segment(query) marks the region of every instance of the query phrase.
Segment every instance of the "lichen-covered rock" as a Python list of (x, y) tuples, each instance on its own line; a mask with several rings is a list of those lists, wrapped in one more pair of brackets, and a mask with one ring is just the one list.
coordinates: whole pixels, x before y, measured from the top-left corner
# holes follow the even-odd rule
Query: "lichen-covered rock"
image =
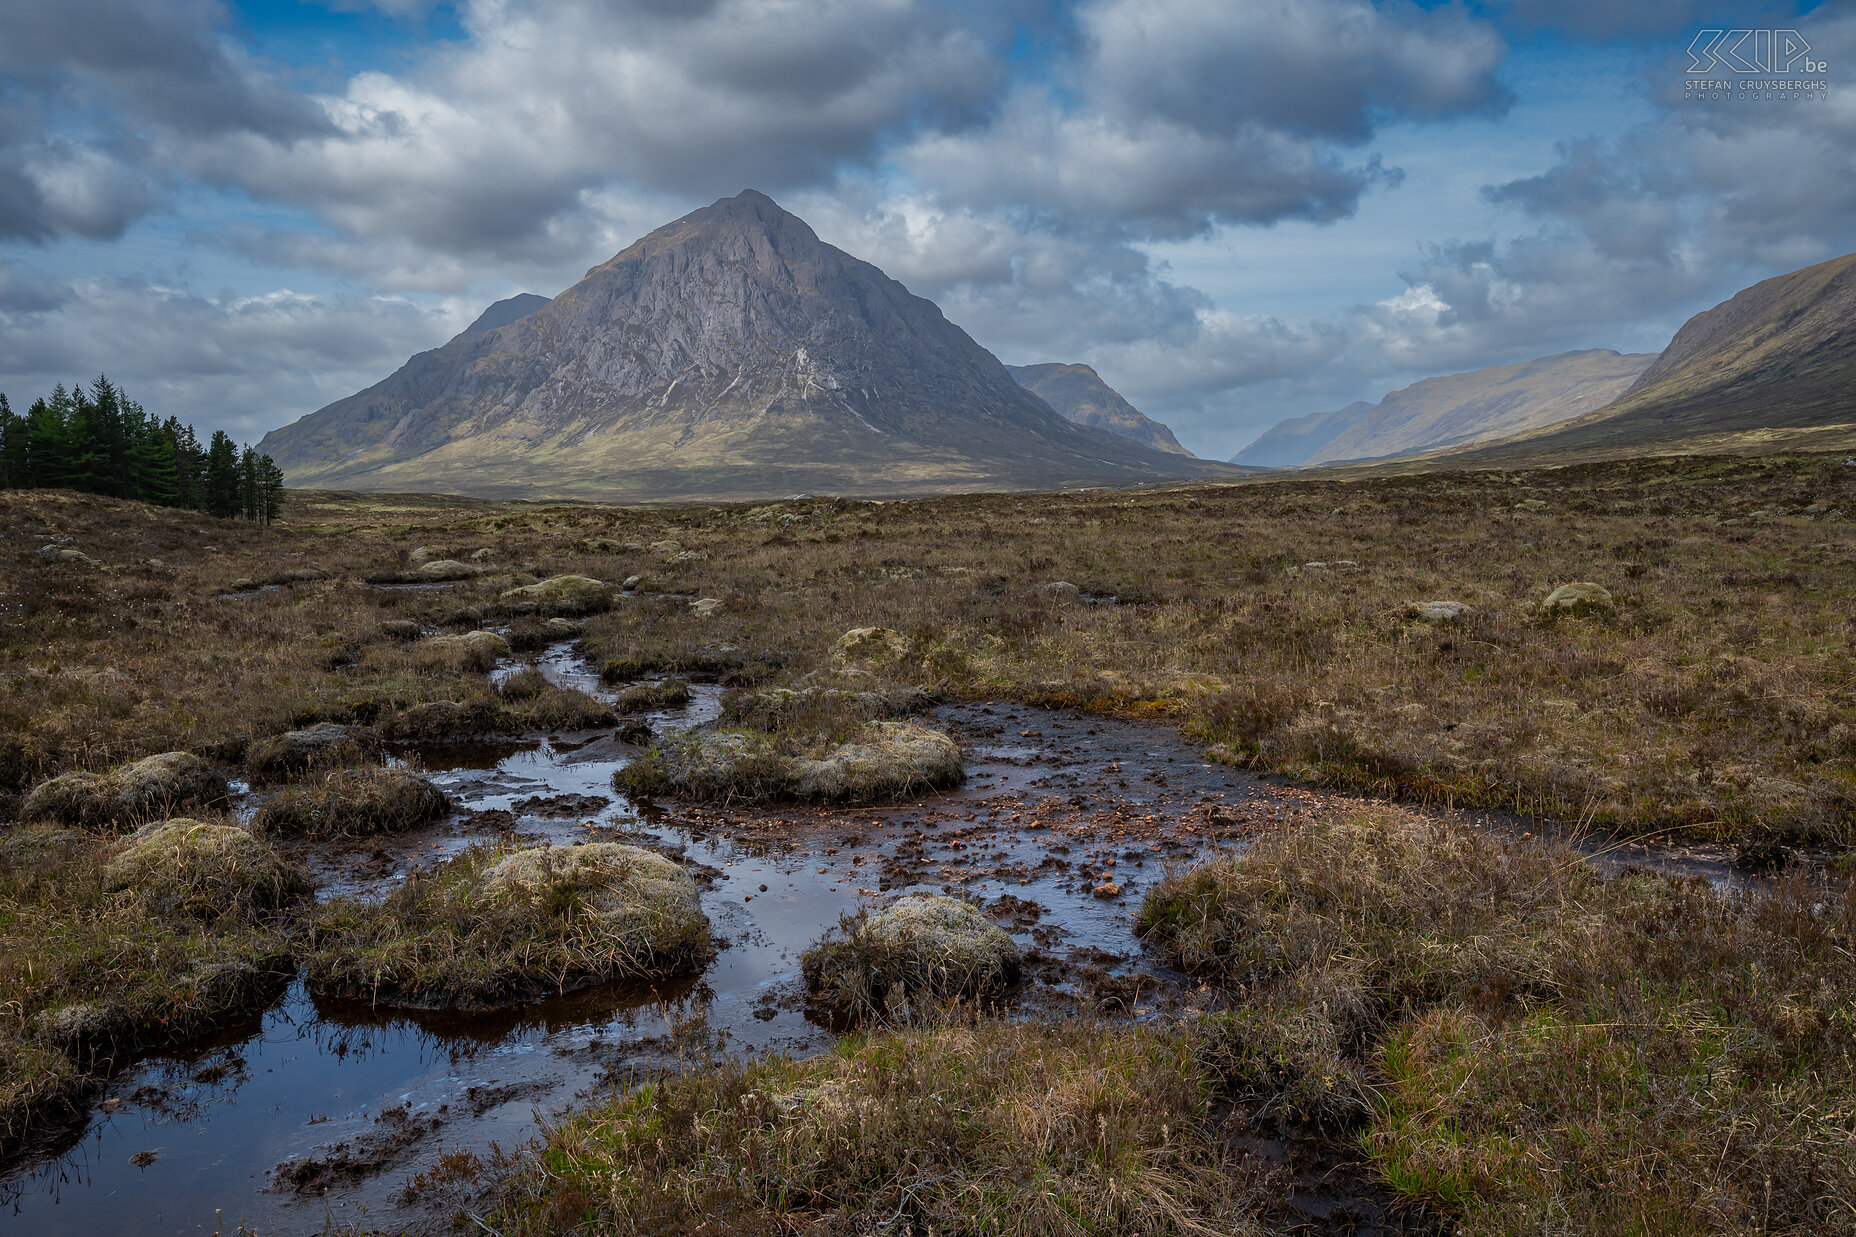
[(1577, 617), (1585, 614), (1607, 612), (1614, 609), (1615, 603), (1611, 594), (1604, 586), (1591, 582), (1576, 582), (1558, 586), (1540, 603), (1542, 612), (1551, 615), (1569, 615)]
[(207, 921), (254, 918), (291, 905), (310, 892), (311, 882), (303, 869), (282, 859), (268, 844), (243, 827), (179, 818), (145, 826), (108, 862), (104, 870), (105, 891), (134, 893), (159, 914), (184, 916)]
[(1019, 979), (1023, 956), (1013, 939), (972, 904), (933, 893), (906, 896), (877, 913), (848, 918), (842, 922), (839, 939), (822, 941), (802, 954), (801, 971), (807, 990), (818, 1001), (846, 1012), (897, 1011), (904, 1002), (998, 997)]
[(451, 809), (449, 797), (426, 777), (405, 769), (351, 769), (332, 773), (310, 785), (294, 787), (278, 792), (256, 814), (252, 826), (267, 833), (298, 836), (355, 836), (404, 831), (441, 820)]
[(22, 820), (47, 820), (92, 828), (125, 828), (191, 808), (207, 808), (223, 805), (229, 797), (227, 780), (205, 761), (187, 752), (169, 752), (145, 758), (105, 774), (73, 773), (52, 778), (33, 789), (20, 808)]
[(549, 578), (534, 584), (507, 590), (502, 595), (503, 602), (520, 612), (537, 612), (550, 615), (576, 616), (601, 612), (611, 608), (613, 590), (606, 583), (583, 575), (567, 574)]
[(444, 561), (447, 557), (446, 552), (437, 547), (427, 545), (415, 548), (409, 553), (408, 558), (410, 562), (416, 565), (420, 565), (435, 561)]
[(614, 979), (667, 976), (697, 969), (714, 954), (695, 881), (677, 864), (653, 852), (617, 843), (592, 843), (569, 847), (479, 848), (412, 878), (379, 902), (344, 898), (324, 905), (306, 975), (311, 990), (399, 1006), (480, 1008), (516, 1002)]

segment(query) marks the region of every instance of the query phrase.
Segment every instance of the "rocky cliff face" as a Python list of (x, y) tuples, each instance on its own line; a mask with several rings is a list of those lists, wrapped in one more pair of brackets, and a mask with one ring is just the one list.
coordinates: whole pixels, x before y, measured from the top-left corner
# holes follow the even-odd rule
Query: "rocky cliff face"
[(862, 493), (1012, 488), (1201, 475), (1208, 466), (1071, 424), (1014, 381), (1004, 366), (923, 300), (870, 265), (821, 242), (807, 224), (751, 190), (697, 211), (649, 234), (543, 306), (415, 357), (390, 378), (267, 436), (263, 444), (293, 485), (607, 498), (748, 497), (797, 490)]
[(1130, 439), (1157, 450), (1184, 455), (1192, 455), (1177, 440), (1170, 428), (1135, 409), (1120, 393), (1103, 381), (1093, 368), (1085, 364), (1044, 363), (1025, 366), (1006, 366), (1015, 379), (1071, 422), (1096, 428)]

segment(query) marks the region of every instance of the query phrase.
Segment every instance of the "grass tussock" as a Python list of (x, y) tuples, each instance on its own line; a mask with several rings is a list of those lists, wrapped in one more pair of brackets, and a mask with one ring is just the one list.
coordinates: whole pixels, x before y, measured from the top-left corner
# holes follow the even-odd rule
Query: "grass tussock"
[(331, 900), (319, 908), (305, 977), (314, 991), (397, 1006), (485, 1008), (569, 991), (614, 979), (663, 977), (699, 969), (714, 953), (694, 881), (677, 864), (655, 853), (615, 843), (591, 843), (570, 847), (481, 846), (411, 877), (377, 903), (354, 898)]
[(289, 787), (275, 793), (258, 811), (252, 823), (255, 829), (281, 836), (319, 837), (356, 836), (407, 831), (440, 821), (452, 809), (449, 797), (426, 777), (406, 769), (374, 768), (357, 770), (339, 770), (307, 784)]
[(767, 733), (741, 728), (717, 728), (669, 734), (613, 776), (616, 789), (635, 795), (671, 795), (701, 800), (750, 803), (788, 800), (863, 803), (896, 799), (958, 785), (964, 778), (960, 749), (948, 735), (913, 723), (884, 721), (862, 724), (847, 741), (833, 744), (802, 733)]
[(616, 713), (623, 715), (681, 706), (688, 703), (691, 697), (688, 681), (679, 679), (671, 679), (662, 681), (635, 684), (621, 690), (615, 698), (613, 708)]
[(73, 772), (48, 779), (28, 793), (20, 809), (21, 818), (87, 828), (117, 830), (134, 827), (179, 811), (223, 806), (228, 800), (228, 782), (211, 764), (188, 752), (171, 752), (147, 757), (103, 774)]
[(261, 1006), (279, 992), (293, 970), (285, 911), (308, 889), (304, 877), (233, 825), (174, 823), (125, 840), (60, 829), (19, 827), (0, 837), (0, 1092), (0, 1148), (8, 1148), (66, 1113), (77, 1097), (126, 1052), (183, 1041)]
[(1390, 1188), (1451, 1216), (1462, 1233), (1617, 1232), (1656, 1234), (1846, 1231), (1856, 1210), (1856, 1132), (1848, 1099), (1856, 1090), (1856, 904), (1849, 883), (1791, 874), (1760, 895), (1719, 893), (1702, 882), (1634, 873), (1603, 881), (1573, 852), (1384, 809), (1362, 809), (1259, 840), (1249, 851), (1169, 876), (1143, 903), (1138, 928), (1168, 963), (1229, 988), (1239, 1001), (1208, 1030), (1203, 1051), (1233, 1094), (1281, 1117), (1351, 1133)]
[(1026, 1237), (1258, 1233), (1262, 1179), (1255, 1163), (1224, 1146), (1190, 1043), (1181, 1034), (1079, 1024), (1019, 1025), (987, 1022), (919, 1031), (844, 1037), (826, 1054), (800, 1061), (772, 1055), (642, 1085), (554, 1125), (508, 1187), (492, 1227), (509, 1237), (596, 1231), (610, 1234), (963, 1233)]
[(837, 937), (826, 937), (801, 956), (801, 975), (810, 998), (838, 1012), (900, 1020), (947, 1002), (997, 999), (1016, 983), (1022, 970), (1022, 954), (1012, 938), (970, 903), (941, 895), (919, 894), (903, 898), (880, 911), (843, 917)]

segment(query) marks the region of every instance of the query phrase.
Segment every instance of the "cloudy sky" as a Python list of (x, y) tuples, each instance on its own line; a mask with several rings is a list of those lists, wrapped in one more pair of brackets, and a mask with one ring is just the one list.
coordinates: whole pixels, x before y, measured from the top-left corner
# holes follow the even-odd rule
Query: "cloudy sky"
[[(1588, 347), (1657, 351), (1684, 319), (1755, 280), (1856, 249), (1856, 3), (1666, 0), (1502, 0), (1470, 5), (1341, 0), (589, 0), (0, 0), (0, 388), (19, 406), (51, 386), (108, 372), (149, 408), (249, 439), (375, 381), (516, 290), (553, 294), (657, 224), (748, 186), (769, 192), (831, 242), (884, 267), (1008, 362), (1085, 361), (1202, 455), (1227, 457), (1279, 419), (1379, 396), (1416, 378)], [(1797, 29), (1832, 89), (1813, 98), (1684, 100), (1691, 42), (1708, 28)]]

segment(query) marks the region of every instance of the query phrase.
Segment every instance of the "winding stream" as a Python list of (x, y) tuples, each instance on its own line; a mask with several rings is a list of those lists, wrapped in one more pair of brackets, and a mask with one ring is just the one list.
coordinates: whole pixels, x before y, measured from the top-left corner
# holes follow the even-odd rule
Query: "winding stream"
[[(538, 1117), (623, 1078), (632, 1067), (672, 1068), (698, 1025), (725, 1050), (819, 1051), (834, 1033), (806, 1016), (797, 957), (843, 914), (911, 889), (935, 889), (978, 899), (1027, 951), (1030, 980), (1018, 1002), (1025, 1011), (1090, 1008), (1147, 1016), (1158, 995), (1177, 1007), (1198, 998), (1141, 957), (1129, 929), (1142, 890), (1166, 869), (1241, 839), (1263, 819), (1304, 806), (1314, 796), (1203, 761), (1199, 749), (1165, 727), (980, 702), (939, 708), (929, 720), (954, 732), (968, 752), (969, 783), (958, 791), (881, 809), (653, 808), (613, 792), (610, 775), (637, 751), (605, 731), (417, 747), (401, 753), (451, 793), (460, 810), (435, 829), (357, 843), (298, 847), (329, 891), (381, 892), (418, 867), (508, 832), (533, 843), (628, 837), (679, 855), (704, 875), (703, 901), (721, 952), (701, 977), (664, 985), (613, 984), (497, 1014), (406, 1013), (313, 998), (297, 982), (265, 1012), (210, 1039), (142, 1058), (112, 1078), (80, 1121), (0, 1177), (0, 1228), (37, 1234), (231, 1232), (241, 1222), (266, 1235), (321, 1232), (332, 1223), (416, 1228), (455, 1211), (459, 1198), (409, 1193), (405, 1184), (450, 1151), (516, 1150), (535, 1134)], [(551, 681), (611, 698), (572, 646), (556, 645), (538, 660)], [(719, 688), (698, 685), (688, 706), (646, 717), (658, 729), (698, 725), (719, 713)], [(1718, 863), (1689, 856), (1679, 866), (1713, 876)]]

